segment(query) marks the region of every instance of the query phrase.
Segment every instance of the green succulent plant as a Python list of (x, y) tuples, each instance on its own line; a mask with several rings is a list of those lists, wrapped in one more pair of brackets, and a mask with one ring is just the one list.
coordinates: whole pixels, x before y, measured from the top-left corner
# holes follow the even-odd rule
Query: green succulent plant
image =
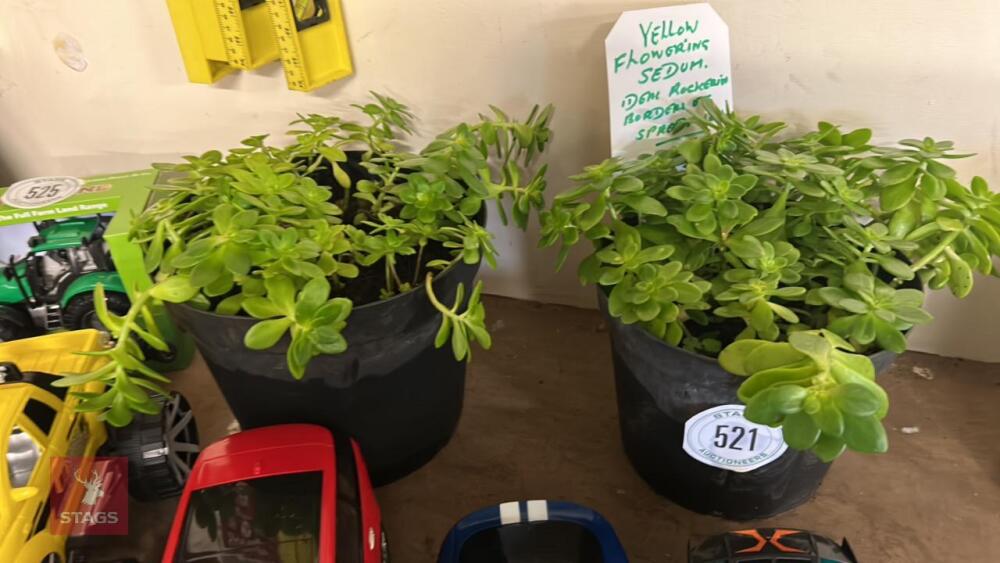
[[(443, 317), (437, 347), (450, 342), (457, 362), (471, 357), (471, 342), (490, 347), (479, 282), (466, 298), (461, 285), (454, 305), (441, 304), (432, 287), (433, 278), (456, 262), (496, 264), (492, 235), (482, 225), (485, 201), (496, 201), (502, 219), (524, 228), (531, 213), (544, 207), (545, 165), (533, 170), (532, 163), (549, 142), (552, 107), (535, 108), (525, 120), (514, 120), (497, 107), (474, 123), (463, 123), (440, 134), (418, 154), (399, 147), (398, 135), (412, 133), (408, 108), (393, 99), (375, 93), (371, 102), (356, 107), (369, 120), (365, 125), (334, 116), (305, 115), (292, 122), (294, 143), (283, 147), (270, 146), (265, 135), (249, 137), (238, 148), (185, 157), (185, 163), (158, 165), (168, 179), (159, 189), (163, 196), (134, 220), (130, 236), (145, 250), (145, 266), (156, 282), (149, 290), (133, 292), (133, 308), (122, 318), (99, 306), (97, 315), (118, 341), (112, 349), (100, 352), (111, 361), (99, 371), (65, 380), (68, 385), (100, 378), (109, 384), (107, 393), (84, 399), (81, 408), (97, 412), (113, 426), (127, 425), (133, 412), (156, 407), (149, 394), (163, 392), (164, 377), (147, 367), (142, 343), (157, 350), (169, 349), (157, 331), (147, 307), (157, 301), (182, 303), (221, 314), (247, 316), (257, 320), (243, 340), (248, 349), (266, 350), (288, 336), (287, 365), (292, 376), (302, 379), (312, 357), (345, 352), (349, 345), (343, 334), (353, 307), (409, 291), (424, 283), (429, 299)], [(371, 279), (383, 279), (381, 287), (373, 286)]]
[(720, 364), (732, 374), (747, 377), (738, 389), (738, 397), (747, 405), (745, 416), (752, 421), (774, 427), (783, 426), (784, 441), (792, 448), (813, 451), (824, 461), (832, 461), (847, 448), (857, 451), (873, 453), (885, 452), (889, 446), (882, 422), (888, 411), (888, 398), (885, 392), (875, 381), (875, 368), (867, 357), (852, 353), (853, 346), (829, 330), (793, 332), (785, 343), (753, 339), (739, 340), (726, 347), (719, 356)]
[[(755, 422), (782, 425), (791, 447), (809, 449), (830, 460), (846, 447), (862, 451), (884, 451), (885, 431), (871, 428), (887, 408), (866, 354), (880, 350), (905, 351), (907, 330), (932, 319), (923, 308), (924, 288), (948, 288), (960, 299), (972, 290), (974, 271), (998, 276), (991, 259), (1000, 254), (1000, 195), (991, 192), (982, 177), (963, 185), (945, 161), (967, 155), (953, 154), (951, 142), (907, 139), (892, 147), (873, 146), (868, 128), (845, 132), (823, 121), (816, 130), (798, 135), (784, 134), (785, 124), (723, 112), (704, 97), (686, 119), (685, 139), (655, 153), (628, 160), (608, 159), (573, 177), (577, 186), (557, 195), (542, 213), (540, 246), (560, 246), (557, 266), (562, 267), (573, 247), (588, 240), (594, 250), (581, 261), (578, 271), (581, 283), (600, 285), (608, 296), (608, 313), (626, 323), (638, 323), (667, 343), (724, 360), (723, 367), (749, 378), (739, 396), (750, 404), (746, 416)], [(834, 391), (846, 369), (864, 377), (865, 389), (878, 389), (879, 409), (852, 420), (859, 410), (826, 408), (832, 397), (854, 397), (861, 391)], [(753, 349), (753, 360), (745, 366), (740, 359)], [(784, 409), (765, 407), (774, 401)]]

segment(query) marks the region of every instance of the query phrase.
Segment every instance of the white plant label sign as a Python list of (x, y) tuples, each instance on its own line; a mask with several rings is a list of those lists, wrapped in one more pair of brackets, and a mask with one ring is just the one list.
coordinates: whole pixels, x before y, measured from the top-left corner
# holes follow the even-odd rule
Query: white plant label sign
[(745, 405), (722, 405), (705, 410), (690, 418), (685, 425), (683, 449), (693, 458), (707, 465), (742, 473), (762, 467), (778, 459), (788, 448), (780, 428), (773, 428), (748, 421), (744, 417)]
[(728, 26), (708, 3), (676, 6), (624, 12), (606, 38), (606, 57), (609, 93), (611, 145), (612, 156), (631, 158), (656, 151), (693, 134), (690, 126), (684, 127), (686, 111), (695, 107), (699, 98), (709, 95), (720, 108), (733, 108), (729, 34)]

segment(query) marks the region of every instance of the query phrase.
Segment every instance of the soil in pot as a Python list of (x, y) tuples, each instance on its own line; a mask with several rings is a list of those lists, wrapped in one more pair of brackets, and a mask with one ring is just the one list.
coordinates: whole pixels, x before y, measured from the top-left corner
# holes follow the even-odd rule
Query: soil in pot
[[(738, 472), (705, 464), (688, 454), (683, 448), (686, 421), (704, 411), (723, 405), (740, 405), (736, 391), (743, 380), (724, 371), (715, 360), (666, 344), (638, 325), (626, 325), (608, 315), (606, 295), (598, 290), (599, 304), (610, 326), (621, 436), (626, 454), (636, 471), (656, 492), (693, 511), (736, 520), (763, 518), (787, 511), (809, 500), (818, 489), (830, 466), (811, 453), (788, 449), (767, 464), (746, 472)], [(871, 357), (880, 373), (891, 365), (896, 354), (881, 351)]]

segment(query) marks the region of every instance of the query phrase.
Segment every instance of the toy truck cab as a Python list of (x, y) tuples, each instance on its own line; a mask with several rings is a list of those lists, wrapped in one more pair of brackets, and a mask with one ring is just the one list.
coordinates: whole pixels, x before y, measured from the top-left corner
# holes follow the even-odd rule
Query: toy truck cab
[(388, 556), (379, 510), (358, 445), (351, 440), (333, 437), (329, 430), (316, 425), (288, 424), (248, 430), (227, 437), (205, 448), (197, 462), (181, 498), (162, 561), (166, 563), (314, 562), (319, 563), (384, 563)]
[(63, 327), (73, 329), (100, 328), (94, 316), (92, 291), (98, 283), (103, 284), (109, 293), (108, 306), (115, 313), (123, 313), (128, 308), (128, 300), (121, 280), (115, 270), (103, 235), (111, 218), (105, 215), (35, 223), (37, 234), (27, 241), (29, 250), (24, 258), (10, 257), (0, 280), (0, 341), (7, 341), (28, 336), (39, 329), (50, 330)]
[[(50, 509), (47, 502), (53, 482), (53, 461), (61, 456), (93, 457), (108, 437), (104, 426), (94, 415), (75, 412), (77, 398), (66, 391), (97, 392), (104, 386), (99, 381), (67, 389), (51, 387), (55, 373), (84, 373), (95, 368), (104, 359), (74, 354), (75, 351), (100, 350), (104, 345), (104, 336), (96, 330), (58, 334), (0, 345), (0, 427), (0, 560), (13, 563), (42, 561), (51, 556), (64, 557), (65, 537), (54, 536), (47, 525)], [(78, 484), (65, 497), (68, 503), (79, 503), (84, 493), (83, 487)]]

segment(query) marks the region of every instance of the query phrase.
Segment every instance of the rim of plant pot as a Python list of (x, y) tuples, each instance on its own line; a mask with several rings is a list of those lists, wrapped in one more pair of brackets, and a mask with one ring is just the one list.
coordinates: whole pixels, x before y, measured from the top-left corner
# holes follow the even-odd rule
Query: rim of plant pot
[[(352, 315), (360, 311), (364, 311), (380, 305), (390, 304), (419, 292), (426, 292), (425, 284), (421, 281), (411, 289), (393, 296), (387, 299), (382, 299), (358, 306), (352, 307)], [(192, 306), (187, 303), (176, 304), (196, 310), (205, 315), (224, 319), (233, 318), (247, 319), (256, 322), (257, 319), (242, 315), (224, 315), (208, 310), (201, 309)], [(458, 256), (445, 268), (434, 275), (433, 283), (449, 274), (461, 265), (468, 265)], [(488, 215), (485, 202), (476, 217), (476, 223), (486, 228), (488, 221)], [(476, 263), (477, 269), (482, 261)]]
[[(632, 326), (638, 328), (643, 338), (651, 342), (670, 347), (683, 354), (702, 363), (712, 364), (721, 368), (717, 358), (693, 352), (680, 346), (672, 345), (655, 336), (645, 327), (640, 323), (634, 323), (630, 325), (623, 323), (617, 318), (612, 316), (608, 310), (607, 300), (609, 290), (607, 286), (598, 286), (599, 309), (609, 318), (626, 326)], [(896, 357), (897, 353), (882, 349), (863, 354), (869, 358), (890, 359)], [(925, 289), (921, 283), (920, 289), (926, 293)], [(737, 376), (730, 374), (733, 378), (744, 379)], [(909, 333), (908, 329), (904, 334)]]
[(608, 286), (598, 286), (598, 291), (599, 309), (609, 318), (616, 322), (620, 323), (624, 326), (634, 326), (639, 329), (643, 339), (674, 348), (685, 355), (704, 363), (706, 363), (718, 365), (718, 359), (693, 352), (679, 346), (672, 345), (655, 336), (645, 327), (640, 323), (626, 324), (616, 317), (612, 316), (608, 310), (608, 294), (609, 290)]
[[(380, 305), (389, 304), (418, 292), (426, 292), (425, 285), (422, 283), (407, 291), (393, 296), (387, 299), (383, 299), (352, 308), (352, 314), (364, 310)], [(204, 315), (224, 319), (229, 319), (234, 318), (241, 319), (245, 319), (256, 322), (258, 320), (251, 317), (243, 315), (223, 315), (210, 310), (200, 309), (187, 303), (179, 303), (171, 305), (186, 307), (195, 310)], [(461, 264), (465, 264), (460, 259), (456, 259), (447, 267), (434, 276), (434, 282), (448, 274)]]

